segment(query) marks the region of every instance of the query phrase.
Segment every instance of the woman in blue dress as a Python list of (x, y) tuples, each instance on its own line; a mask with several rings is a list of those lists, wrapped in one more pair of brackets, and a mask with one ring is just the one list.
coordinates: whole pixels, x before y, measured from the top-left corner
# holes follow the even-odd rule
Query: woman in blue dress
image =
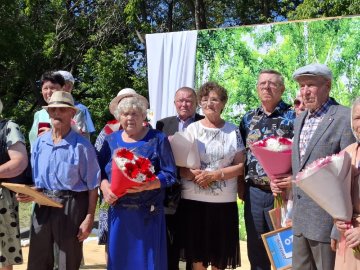
[[(98, 152), (98, 157), (102, 173), (101, 189), (103, 193), (105, 201), (110, 204), (109, 219), (108, 256), (108, 269), (137, 270), (167, 270), (166, 238), (165, 223), (163, 204), (165, 188), (172, 185), (176, 180), (176, 168), (170, 145), (165, 135), (158, 131), (142, 125), (143, 124), (148, 106), (148, 102), (143, 96), (136, 94), (126, 94), (118, 96), (112, 100), (109, 107), (110, 111), (120, 122), (123, 129), (115, 132), (107, 136), (102, 147)], [(156, 180), (143, 183), (139, 186), (128, 189), (126, 195), (119, 198), (111, 191), (110, 184), (112, 180), (111, 175), (112, 158), (114, 151), (119, 148), (126, 148), (135, 154), (149, 159), (155, 170)]]

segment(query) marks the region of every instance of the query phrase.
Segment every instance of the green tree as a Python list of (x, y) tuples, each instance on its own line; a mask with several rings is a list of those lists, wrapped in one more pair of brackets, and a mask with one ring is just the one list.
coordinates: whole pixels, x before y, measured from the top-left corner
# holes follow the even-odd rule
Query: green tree
[(304, 19), (326, 17), (330, 17), (360, 14), (360, 1), (358, 0), (304, 0), (296, 9), (295, 11), (289, 11), (288, 14), (289, 19)]

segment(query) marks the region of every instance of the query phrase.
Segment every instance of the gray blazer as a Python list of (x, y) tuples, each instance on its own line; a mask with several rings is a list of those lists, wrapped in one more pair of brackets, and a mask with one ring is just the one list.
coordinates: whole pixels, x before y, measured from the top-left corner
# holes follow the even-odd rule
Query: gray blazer
[[(307, 147), (302, 163), (300, 161), (299, 141), (300, 133), (308, 112), (302, 113), (295, 121), (294, 130), (292, 162), (292, 168), (294, 179), (298, 172), (302, 170), (307, 165), (317, 159), (338, 153), (347, 146), (356, 141), (351, 131), (350, 118), (350, 109), (340, 105), (333, 100), (333, 103), (314, 133)], [(333, 220), (331, 216), (321, 208), (300, 189), (294, 183), (293, 188), (293, 197), (294, 201), (293, 212), (293, 233), (298, 236), (302, 235), (309, 239), (321, 242), (330, 242), (330, 236), (333, 225)]]

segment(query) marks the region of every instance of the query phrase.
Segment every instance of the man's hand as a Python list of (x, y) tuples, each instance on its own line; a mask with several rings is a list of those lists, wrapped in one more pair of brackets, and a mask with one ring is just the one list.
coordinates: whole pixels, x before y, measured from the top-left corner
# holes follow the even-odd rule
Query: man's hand
[(336, 252), (336, 250), (337, 240), (335, 239), (331, 239), (331, 247), (332, 251)]
[(274, 176), (277, 178), (270, 181), (270, 187), (274, 195), (275, 196), (276, 196), (287, 190), (287, 189), (291, 187), (292, 177), (292, 175), (288, 175), (288, 174), (286, 175), (280, 175)]
[(93, 226), (94, 220), (94, 216), (90, 214), (87, 214), (86, 218), (84, 220), (81, 224), (78, 232), (77, 237), (79, 241), (80, 242), (84, 241), (90, 234)]
[(20, 193), (16, 193), (16, 198), (18, 202), (24, 203), (28, 203), (34, 201), (34, 198), (28, 195)]

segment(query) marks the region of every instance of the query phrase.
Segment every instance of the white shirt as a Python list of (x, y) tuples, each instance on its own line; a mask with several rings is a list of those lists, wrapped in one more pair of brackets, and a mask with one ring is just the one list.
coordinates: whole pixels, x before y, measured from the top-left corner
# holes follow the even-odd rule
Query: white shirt
[[(200, 155), (201, 165), (201, 170), (213, 171), (233, 165), (233, 161), (236, 154), (244, 150), (244, 145), (242, 141), (238, 127), (233, 124), (226, 122), (222, 128), (208, 128), (202, 125), (200, 121), (196, 121), (188, 126), (186, 132), (189, 132), (196, 141)], [(234, 202), (237, 198), (237, 176), (231, 179), (215, 181), (207, 188), (203, 188), (191, 181), (184, 179), (181, 180), (182, 184), (182, 198), (192, 200), (208, 202)]]

